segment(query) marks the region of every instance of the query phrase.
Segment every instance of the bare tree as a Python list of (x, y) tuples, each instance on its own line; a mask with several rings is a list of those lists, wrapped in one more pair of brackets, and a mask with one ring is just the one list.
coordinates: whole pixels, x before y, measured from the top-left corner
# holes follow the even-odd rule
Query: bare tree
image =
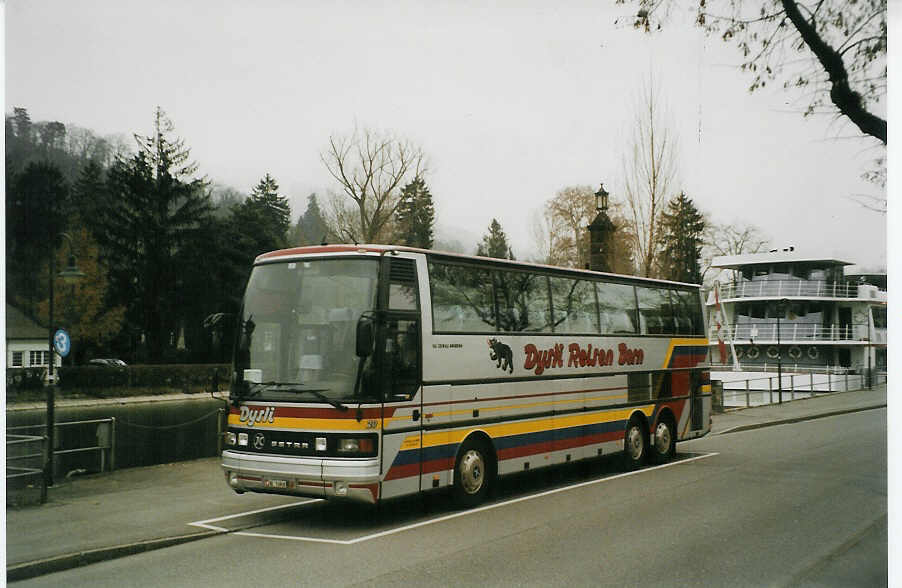
[(769, 241), (758, 228), (752, 225), (740, 224), (716, 224), (709, 221), (704, 233), (705, 243), (702, 252), (703, 279), (707, 285), (720, 272), (713, 272), (711, 265), (714, 257), (723, 256), (759, 253), (765, 251), (769, 246)]
[[(533, 236), (543, 257), (542, 263), (567, 267), (583, 268), (587, 266), (589, 259), (589, 233), (587, 228), (596, 215), (594, 192), (590, 185), (566, 187), (558, 191), (554, 197), (546, 202), (541, 215), (533, 219)], [(612, 272), (629, 274), (634, 272), (633, 257), (633, 246), (634, 236), (631, 230), (631, 224), (624, 215), (624, 204), (614, 201), (608, 213), (617, 228), (613, 236), (612, 258), (608, 262)]]
[(667, 125), (655, 80), (651, 75), (641, 91), (638, 109), (633, 124), (634, 132), (627, 155), (623, 158), (624, 187), (635, 247), (636, 260), (640, 275), (653, 278), (656, 272), (655, 259), (658, 248), (658, 221), (676, 177), (676, 142)]
[(332, 227), (336, 235), (349, 241), (374, 243), (390, 238), (389, 225), (400, 202), (400, 189), (409, 182), (424, 175), (426, 171), (425, 156), (421, 149), (408, 141), (368, 129), (355, 129), (349, 136), (330, 136), (329, 147), (321, 155), (321, 159), (329, 172), (341, 187), (341, 193), (332, 199), (331, 221), (336, 225)]
[[(784, 88), (812, 89), (806, 115), (822, 109), (845, 116), (865, 135), (869, 135), (887, 144), (887, 120), (878, 114), (877, 104), (885, 97), (887, 86), (887, 0), (860, 0), (852, 2), (841, 0), (689, 0), (685, 3), (695, 7), (697, 25), (709, 33), (736, 44), (742, 55), (741, 69), (752, 76), (750, 92), (765, 87), (768, 82), (782, 77)], [(682, 0), (617, 0), (621, 3), (636, 3), (639, 7), (632, 25), (648, 32), (662, 28), (674, 5), (681, 6)]]

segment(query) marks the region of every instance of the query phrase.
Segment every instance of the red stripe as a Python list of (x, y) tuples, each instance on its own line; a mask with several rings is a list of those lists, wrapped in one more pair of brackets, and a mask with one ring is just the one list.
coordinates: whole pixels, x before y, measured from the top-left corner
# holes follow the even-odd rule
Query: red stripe
[[(419, 475), (421, 471), (420, 467), (420, 463), (416, 462), (415, 463), (393, 466), (385, 476), (384, 481), (388, 481), (403, 478)], [(427, 461), (422, 463), (422, 473), (425, 474), (453, 469), (454, 465), (454, 459), (449, 457), (447, 458), (441, 458)]]
[(613, 432), (600, 433), (587, 436), (543, 442), (515, 447), (502, 450), (498, 452), (499, 460), (504, 460), (511, 459), (553, 451), (578, 447), (622, 439), (624, 435), (624, 431), (611, 431)]
[(671, 358), (671, 368), (685, 368), (694, 367), (700, 363), (703, 363), (707, 355), (705, 354), (681, 355), (683, 354)]
[[(341, 411), (333, 408), (294, 407), (290, 406), (275, 406), (274, 418), (306, 418), (346, 420), (351, 419), (357, 420), (357, 410), (351, 407), (346, 411)], [(362, 419), (373, 419), (390, 418), (395, 414), (396, 407), (374, 407), (362, 409)], [(262, 410), (272, 405), (252, 405), (247, 405), (250, 410)], [(233, 406), (230, 410), (231, 415), (240, 415), (240, 408)]]

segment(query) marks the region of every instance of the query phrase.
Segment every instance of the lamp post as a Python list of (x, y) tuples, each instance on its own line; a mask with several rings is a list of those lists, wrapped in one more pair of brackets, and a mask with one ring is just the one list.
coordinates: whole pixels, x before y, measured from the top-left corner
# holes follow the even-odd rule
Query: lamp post
[(777, 330), (778, 374), (778, 403), (782, 405), (782, 355), (780, 331), (780, 324), (782, 316), (785, 312), (786, 307), (790, 300), (783, 298), (778, 302), (777, 309)]
[(594, 194), (595, 198), (596, 216), (587, 228), (590, 234), (589, 269), (596, 271), (610, 271), (609, 261), (611, 245), (611, 237), (616, 227), (607, 215), (609, 203), (609, 194), (601, 184), (599, 190)]
[(868, 389), (871, 390), (873, 382), (872, 381), (871, 347), (871, 330), (872, 308), (868, 305), (867, 318), (867, 344), (866, 348), (867, 360), (867, 377)]
[[(44, 494), (47, 487), (53, 485), (53, 471), (55, 440), (55, 409), (54, 346), (55, 331), (54, 326), (54, 280), (56, 276), (55, 267), (55, 252), (51, 243), (51, 248), (49, 272), (49, 307), (48, 311), (49, 325), (49, 364), (48, 368), (49, 380), (46, 399), (46, 426), (47, 448), (45, 453), (44, 476)], [(71, 237), (65, 233), (60, 234), (69, 243), (69, 254), (67, 267), (60, 272), (59, 276), (71, 284), (86, 275), (76, 267), (76, 259), (73, 250)], [(42, 501), (47, 497), (42, 493)]]

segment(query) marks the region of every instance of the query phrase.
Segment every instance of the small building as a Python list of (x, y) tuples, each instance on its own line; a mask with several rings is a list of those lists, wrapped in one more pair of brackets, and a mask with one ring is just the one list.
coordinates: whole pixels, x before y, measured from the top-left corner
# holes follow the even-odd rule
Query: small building
[[(47, 327), (42, 326), (15, 307), (6, 303), (6, 366), (8, 370), (13, 370), (18, 368), (45, 367), (49, 366), (49, 333)], [(61, 359), (58, 354), (53, 354), (55, 358), (55, 366), (60, 367)]]

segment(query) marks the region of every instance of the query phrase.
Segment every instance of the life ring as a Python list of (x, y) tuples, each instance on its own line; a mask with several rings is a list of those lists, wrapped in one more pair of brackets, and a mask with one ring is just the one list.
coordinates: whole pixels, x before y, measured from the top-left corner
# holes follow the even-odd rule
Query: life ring
[(767, 353), (768, 358), (775, 359), (780, 355), (776, 346), (769, 346), (766, 353)]
[(753, 360), (758, 358), (760, 354), (760, 352), (757, 346), (753, 346), (748, 349), (746, 356), (749, 359), (753, 359)]
[(742, 357), (744, 353), (744, 349), (741, 347), (737, 347), (739, 348), (735, 348), (735, 355), (737, 359), (741, 358)]
[(797, 361), (802, 355), (801, 349), (797, 346), (793, 346), (789, 348), (788, 353), (789, 357)]
[(819, 349), (815, 346), (809, 346), (807, 349), (807, 354), (810, 359), (814, 360), (818, 359), (819, 355)]

